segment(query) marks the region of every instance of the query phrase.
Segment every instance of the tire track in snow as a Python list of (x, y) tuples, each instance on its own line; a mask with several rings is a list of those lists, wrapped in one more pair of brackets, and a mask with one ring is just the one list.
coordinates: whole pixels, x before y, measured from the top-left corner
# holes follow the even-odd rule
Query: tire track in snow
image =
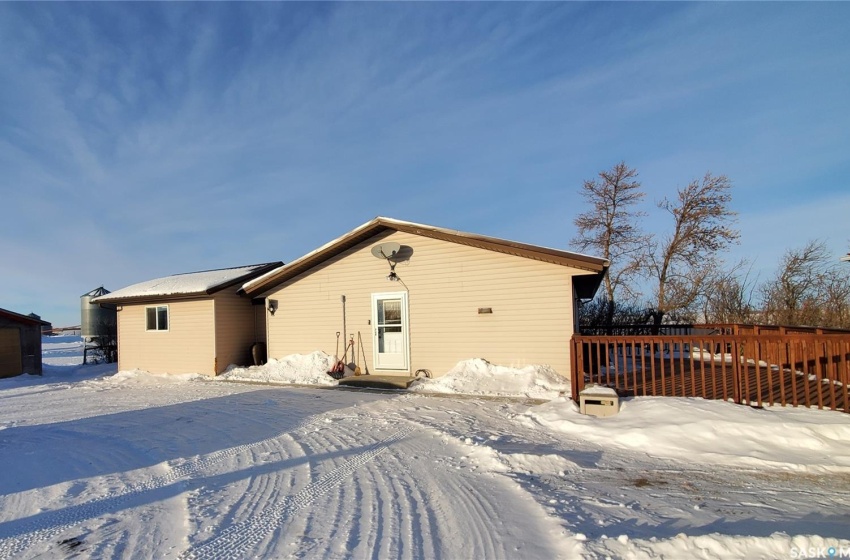
[[(206, 469), (229, 458), (237, 456), (259, 446), (267, 445), (280, 438), (322, 422), (322, 417), (314, 417), (296, 424), (293, 428), (266, 439), (221, 450), (196, 458), (175, 467), (170, 467), (166, 474), (151, 477), (145, 481), (130, 486), (122, 491), (113, 491), (100, 498), (96, 498), (80, 504), (49, 512), (35, 515), (36, 519), (32, 519), (6, 537), (0, 537), (0, 560), (16, 557), (36, 544), (54, 538), (84, 521), (118, 511), (134, 500), (150, 492), (167, 487), (179, 481), (189, 479)], [(6, 524), (15, 524), (13, 520)]]
[(365, 451), (359, 453), (355, 456), (308, 485), (295, 495), (286, 497), (282, 502), (266, 508), (244, 521), (231, 526), (209, 541), (182, 553), (179, 558), (184, 559), (207, 559), (211, 560), (246, 557), (246, 551), (262, 542), (266, 537), (301, 509), (312, 504), (316, 499), (342, 484), (354, 472), (388, 450), (391, 445), (407, 436), (413, 429), (412, 425), (399, 430), (387, 438), (373, 444)]
[[(329, 492), (324, 495), (321, 503), (317, 502), (311, 507), (292, 519), (285, 529), (287, 535), (301, 535), (289, 541), (299, 542), (301, 547), (297, 551), (297, 555), (303, 558), (323, 556), (328, 559), (335, 558), (327, 549), (321, 550), (321, 545), (329, 541), (333, 541), (340, 528), (350, 526), (349, 519), (358, 519), (361, 514), (356, 512), (365, 504), (361, 485), (352, 482), (377, 470), (371, 468), (362, 470), (338, 486), (334, 492)], [(311, 434), (310, 439), (300, 442), (307, 455), (326, 453), (330, 450), (350, 449), (359, 447), (363, 449), (375, 444), (375, 439), (366, 444), (359, 438), (351, 437), (350, 424), (339, 423), (332, 431)], [(338, 504), (340, 503), (351, 504), (356, 511), (350, 512), (343, 508), (327, 507), (323, 504)], [(364, 433), (372, 434), (381, 429), (370, 422), (368, 428), (364, 428)], [(362, 422), (362, 416), (347, 419), (355, 424)], [(346, 549), (350, 543), (350, 539), (346, 539)], [(352, 492), (355, 497), (349, 497)], [(311, 536), (305, 539), (306, 534)], [(385, 453), (382, 458), (389, 454)]]
[[(436, 436), (429, 430), (419, 430), (402, 445), (392, 446), (367, 469), (362, 469), (341, 484), (338, 490), (325, 494), (310, 507), (304, 509), (253, 549), (252, 553), (272, 557), (316, 557), (344, 559), (471, 557), (506, 558), (511, 556), (513, 547), (507, 547), (499, 531), (503, 524), (510, 526), (495, 500), (476, 490), (477, 473), (456, 469), (459, 454), (465, 454), (468, 446), (461, 444), (456, 447), (452, 438), (448, 457), (434, 453), (433, 440)], [(335, 424), (334, 430), (310, 435), (308, 446), (315, 453), (364, 445), (363, 434), (372, 434), (388, 425), (396, 425), (410, 421), (399, 417), (388, 419), (385, 414), (376, 415), (369, 413), (348, 424)]]
[[(333, 491), (327, 493), (279, 529), (284, 550), (279, 550), (277, 542), (268, 542), (268, 550), (262, 551), (262, 543), (255, 553), (285, 557), (321, 557), (331, 559), (370, 558), (372, 553), (384, 549), (384, 557), (398, 557), (393, 551), (403, 550), (409, 541), (421, 538), (415, 533), (402, 535), (398, 530), (407, 511), (413, 511), (406, 503), (401, 505), (397, 503), (404, 493), (400, 489), (418, 484), (407, 475), (408, 466), (399, 459), (409, 455), (410, 445), (416, 445), (417, 438), (407, 438), (404, 446), (394, 445), (367, 469), (362, 469), (348, 478)], [(374, 439), (368, 443), (363, 441), (363, 434), (374, 434), (391, 426), (408, 423), (400, 419), (390, 423), (369, 414), (356, 417), (355, 422), (338, 424), (331, 431), (313, 434), (303, 445), (311, 455), (337, 449), (365, 448), (374, 444)], [(435, 557), (430, 555), (421, 558)]]
[(405, 525), (405, 529), (403, 541), (408, 541), (410, 550), (405, 556), (417, 558), (434, 558), (436, 554), (434, 544), (432, 540), (435, 536), (429, 511), (427, 499), (423, 492), (423, 487), (417, 484), (408, 484), (404, 481), (400, 481), (400, 490), (399, 495), (405, 498), (397, 501), (397, 516)]

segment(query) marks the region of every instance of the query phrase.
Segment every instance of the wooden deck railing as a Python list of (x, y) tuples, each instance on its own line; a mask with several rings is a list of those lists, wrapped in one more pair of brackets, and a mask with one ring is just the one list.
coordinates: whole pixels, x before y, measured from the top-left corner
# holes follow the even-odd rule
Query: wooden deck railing
[(692, 324), (664, 324), (660, 325), (646, 324), (619, 324), (608, 326), (585, 326), (581, 328), (581, 334), (587, 336), (644, 336), (653, 335), (657, 336), (678, 335), (689, 335), (697, 332), (701, 332), (700, 327)]
[(574, 400), (587, 384), (599, 384), (617, 389), (621, 394), (633, 396), (673, 396), (728, 400), (738, 403), (759, 406), (775, 404), (823, 408), (848, 412), (848, 385), (850, 381), (850, 334), (765, 334), (753, 335), (735, 334), (701, 335), (693, 334), (669, 336), (591, 336), (575, 335), (572, 340), (572, 390)]
[(746, 335), (787, 335), (806, 334), (850, 336), (850, 330), (846, 329), (819, 327), (787, 326), (748, 324), (701, 324), (692, 326), (696, 329), (709, 330), (721, 334)]
[(723, 324), (710, 323), (706, 324), (616, 324), (608, 326), (582, 326), (580, 335), (591, 336), (641, 336), (650, 335), (657, 336), (680, 335), (709, 334), (744, 335), (751, 334), (755, 335), (776, 334), (782, 335), (791, 334), (834, 334), (850, 336), (850, 330), (844, 329), (819, 327), (785, 326), (725, 323)]

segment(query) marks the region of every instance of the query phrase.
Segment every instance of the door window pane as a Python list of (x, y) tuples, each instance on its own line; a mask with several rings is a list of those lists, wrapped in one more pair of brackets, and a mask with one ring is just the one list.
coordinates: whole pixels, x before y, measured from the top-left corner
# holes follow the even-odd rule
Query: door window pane
[(378, 305), (378, 311), (380, 324), (389, 325), (393, 324), (400, 325), (402, 320), (401, 313), (401, 300), (379, 300)]
[(403, 352), (403, 346), (404, 338), (401, 326), (395, 327), (389, 326), (391, 327), (379, 327), (378, 332), (378, 349), (379, 353), (393, 353), (398, 354)]

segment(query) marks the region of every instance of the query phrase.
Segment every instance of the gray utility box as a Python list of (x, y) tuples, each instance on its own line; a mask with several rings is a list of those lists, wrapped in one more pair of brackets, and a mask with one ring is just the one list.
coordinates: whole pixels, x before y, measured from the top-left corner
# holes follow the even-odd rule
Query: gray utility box
[(582, 391), (579, 396), (580, 406), (580, 413), (600, 417), (606, 417), (616, 415), (619, 411), (619, 397), (614, 389), (596, 385), (590, 385)]

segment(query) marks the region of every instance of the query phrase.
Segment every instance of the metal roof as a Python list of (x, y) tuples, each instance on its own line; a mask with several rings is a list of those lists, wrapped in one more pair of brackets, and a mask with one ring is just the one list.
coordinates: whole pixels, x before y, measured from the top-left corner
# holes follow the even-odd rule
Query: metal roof
[(4, 317), (11, 320), (23, 323), (31, 324), (46, 325), (50, 325), (51, 323), (25, 315), (14, 312), (1, 308), (0, 309), (0, 316)]
[(232, 268), (220, 269), (179, 274), (141, 282), (91, 299), (92, 303), (114, 303), (170, 300), (211, 295), (226, 288), (241, 284), (257, 276), (279, 267), (283, 262), (277, 262), (258, 264)]

